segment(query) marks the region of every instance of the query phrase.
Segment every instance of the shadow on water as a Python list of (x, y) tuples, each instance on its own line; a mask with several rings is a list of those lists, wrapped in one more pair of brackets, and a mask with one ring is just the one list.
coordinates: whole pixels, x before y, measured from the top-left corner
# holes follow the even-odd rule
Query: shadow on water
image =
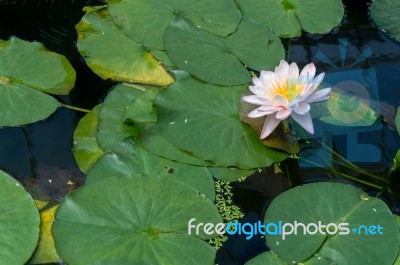
[[(326, 36), (303, 36), (291, 42), (290, 61), (296, 61), (301, 67), (310, 62), (314, 62), (319, 72), (344, 71), (342, 67), (342, 59), (339, 52), (338, 39), (348, 39), (347, 54), (344, 65), (350, 65), (369, 47), (372, 51), (372, 55), (359, 63), (355, 68), (373, 68), (376, 72), (379, 94), (380, 109), (384, 119), (379, 130), (360, 132), (356, 138), (359, 143), (366, 143), (376, 146), (381, 152), (381, 160), (371, 163), (358, 163), (364, 168), (376, 174), (385, 175), (391, 166), (395, 154), (400, 144), (400, 139), (394, 127), (395, 106), (399, 103), (400, 94), (398, 74), (400, 70), (400, 45), (381, 32), (370, 21), (367, 14), (367, 1), (346, 0), (347, 14), (342, 26)], [(60, 109), (46, 120), (28, 126), (16, 128), (4, 128), (0, 130), (0, 168), (10, 173), (22, 182), (37, 199), (59, 201), (66, 193), (82, 183), (84, 177), (77, 167), (71, 152), (72, 145), (71, 138), (74, 130), (82, 114), (65, 109)], [(63, 102), (83, 108), (90, 109), (101, 102), (107, 92), (115, 83), (99, 79), (84, 63), (75, 47), (76, 37), (75, 26), (83, 15), (82, 8), (86, 3), (78, 0), (39, 0), (35, 1), (21, 0), (1, 0), (0, 5), (0, 39), (7, 39), (12, 35), (26, 40), (42, 42), (49, 50), (63, 54), (70, 60), (77, 73), (76, 87), (72, 91), (70, 95), (58, 98)], [(334, 174), (328, 170), (312, 168), (299, 168), (297, 161), (289, 160), (281, 165), (285, 172), (297, 176), (289, 180), (281, 173), (275, 173), (273, 169), (267, 169), (250, 177), (246, 181), (233, 184), (236, 203), (241, 207), (246, 216), (242, 221), (252, 223), (262, 219), (264, 212), (271, 200), (291, 186), (314, 181), (332, 181)], [(220, 265), (237, 265), (242, 264), (251, 257), (267, 249), (263, 238), (257, 236), (247, 241), (244, 236), (231, 236), (218, 252), (216, 262)], [(348, 147), (346, 135), (334, 135), (333, 145), (337, 152), (346, 157)], [(396, 213), (400, 213), (399, 198), (393, 194), (382, 197)], [(316, 59), (315, 55), (320, 49), (335, 65), (339, 66), (339, 70)], [(333, 181), (346, 182), (350, 181), (337, 178)], [(373, 195), (375, 191), (366, 189)]]

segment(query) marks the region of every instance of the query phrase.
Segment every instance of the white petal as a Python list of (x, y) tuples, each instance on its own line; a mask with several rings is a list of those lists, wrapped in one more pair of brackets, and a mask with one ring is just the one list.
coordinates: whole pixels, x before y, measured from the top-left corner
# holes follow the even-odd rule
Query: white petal
[(316, 71), (315, 65), (313, 63), (309, 63), (311, 64), (308, 64), (304, 67), (299, 76), (299, 81), (302, 83), (309, 83), (314, 78)]
[(265, 91), (263, 87), (259, 86), (255, 85), (257, 86), (251, 86), (251, 85), (248, 87), (249, 89), (253, 94), (260, 95)]
[(300, 103), (299, 103), (298, 107), (296, 109), (292, 110), (298, 114), (303, 115), (305, 114), (305, 113), (310, 111), (310, 105), (307, 103), (302, 102)]
[(312, 121), (310, 113), (308, 111), (306, 114), (302, 115), (292, 112), (291, 117), (298, 123), (308, 132), (311, 134), (315, 133), (314, 132), (313, 124)]
[(304, 102), (308, 103), (312, 103), (322, 101), (329, 99), (330, 95), (328, 94), (331, 92), (331, 88), (324, 88), (312, 94), (305, 99)]
[(265, 105), (271, 105), (271, 101), (267, 99), (263, 99), (255, 95), (251, 95), (247, 96), (243, 96), (242, 99), (244, 101), (253, 104), (262, 106)]
[(282, 120), (283, 120), (290, 116), (290, 115), (292, 112), (291, 110), (287, 109), (283, 109), (277, 112), (275, 117), (277, 118), (275, 119)]
[(296, 63), (295, 64), (294, 62), (289, 65), (288, 75), (288, 79), (297, 79), (299, 76), (299, 69)]
[(321, 73), (311, 81), (310, 82), (305, 90), (305, 94), (310, 94), (314, 92), (316, 88), (320, 85), (325, 76), (325, 73)]
[(282, 60), (281, 60), (279, 65), (276, 69), (275, 71), (276, 75), (276, 79), (278, 82), (282, 82), (282, 81), (287, 79), (289, 69), (289, 65), (286, 61)]
[(268, 105), (266, 106), (262, 106), (258, 108), (257, 109), (262, 112), (268, 112), (273, 113), (279, 111), (283, 109), (284, 108), (280, 106)]
[(285, 107), (289, 104), (288, 100), (284, 97), (278, 94), (276, 95), (275, 96), (275, 97), (273, 101), (272, 101), (275, 106), (285, 106)]
[(269, 87), (275, 80), (275, 73), (271, 71), (261, 71), (260, 74), (260, 79), (263, 85), (264, 86)]
[(268, 115), (264, 123), (264, 125), (262, 129), (262, 131), (260, 135), (260, 139), (264, 139), (271, 134), (272, 131), (277, 127), (280, 122), (281, 121), (277, 119), (276, 120), (275, 115)]
[(254, 76), (252, 79), (253, 84), (256, 86), (262, 87), (263, 85), (261, 81), (258, 77)]
[(249, 112), (247, 116), (250, 118), (256, 118), (268, 115), (269, 114), (273, 113), (274, 112), (269, 113), (264, 111), (262, 112), (259, 111), (259, 108), (258, 108), (254, 110), (250, 112)]

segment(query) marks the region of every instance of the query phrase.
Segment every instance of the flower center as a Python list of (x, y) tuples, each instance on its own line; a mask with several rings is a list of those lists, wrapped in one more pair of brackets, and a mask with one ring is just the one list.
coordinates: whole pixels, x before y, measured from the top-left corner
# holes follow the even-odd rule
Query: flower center
[(304, 86), (303, 84), (299, 84), (297, 83), (297, 79), (289, 79), (285, 81), (287, 82), (280, 83), (276, 82), (273, 86), (273, 88), (271, 92), (270, 90), (270, 95), (272, 99), (275, 98), (276, 95), (280, 95), (284, 97), (290, 102), (304, 90)]

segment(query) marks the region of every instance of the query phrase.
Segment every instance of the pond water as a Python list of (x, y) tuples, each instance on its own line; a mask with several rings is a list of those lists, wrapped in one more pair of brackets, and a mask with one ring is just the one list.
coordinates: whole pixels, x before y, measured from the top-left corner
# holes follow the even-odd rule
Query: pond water
[[(375, 27), (369, 19), (367, 12), (367, 1), (346, 0), (347, 14), (341, 26), (328, 36), (304, 36), (292, 41), (289, 56), (291, 61), (304, 65), (312, 61), (316, 64), (318, 71), (333, 72), (356, 71), (362, 69), (374, 69), (378, 88), (377, 103), (383, 118), (378, 120), (374, 130), (366, 130), (354, 133), (350, 136), (342, 132), (332, 137), (332, 147), (345, 158), (357, 143), (374, 146), (380, 150), (377, 160), (367, 154), (372, 160), (353, 161), (363, 168), (378, 175), (385, 175), (389, 171), (395, 154), (400, 145), (400, 139), (394, 127), (394, 114), (400, 98), (400, 45)], [(83, 114), (66, 109), (59, 108), (50, 118), (34, 124), (18, 128), (0, 128), (0, 168), (15, 176), (37, 199), (58, 201), (68, 192), (84, 182), (84, 176), (77, 167), (71, 151), (73, 132)], [(26, 40), (35, 40), (44, 44), (48, 49), (66, 55), (77, 72), (76, 86), (69, 96), (58, 98), (64, 103), (88, 109), (101, 102), (114, 83), (102, 80), (90, 71), (75, 49), (76, 33), (74, 27), (83, 14), (81, 10), (85, 3), (77, 0), (44, 0), (32, 1), (2, 0), (0, 4), (0, 39), (6, 39), (14, 35)], [(280, 173), (276, 173), (271, 169), (255, 174), (243, 182), (233, 184), (234, 198), (245, 214), (243, 222), (255, 222), (259, 220), (268, 204), (272, 199), (292, 185), (316, 181), (332, 181), (349, 182), (335, 177), (331, 169), (299, 167), (297, 160), (290, 160), (280, 166), (294, 177), (289, 180)], [(247, 241), (244, 236), (231, 237), (218, 252), (216, 262), (221, 265), (238, 265), (266, 249), (264, 239), (256, 237)], [(400, 205), (399, 194), (390, 193), (382, 197), (396, 213), (400, 214)], [(341, 58), (339, 40), (348, 40), (346, 59)], [(368, 48), (373, 52), (369, 57), (350, 67)], [(318, 51), (330, 59), (337, 69), (317, 57)], [(373, 189), (359, 185), (373, 194), (377, 193)], [(339, 165), (334, 170), (344, 170)], [(392, 184), (395, 188), (398, 181)]]

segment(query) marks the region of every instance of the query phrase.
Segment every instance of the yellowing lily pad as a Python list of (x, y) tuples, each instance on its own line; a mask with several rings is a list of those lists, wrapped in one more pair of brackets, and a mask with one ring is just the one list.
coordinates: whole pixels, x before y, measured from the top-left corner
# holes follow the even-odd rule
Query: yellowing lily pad
[(151, 84), (161, 86), (167, 85), (173, 82), (173, 79), (156, 59), (152, 55), (136, 42), (123, 34), (104, 10), (95, 11), (89, 10), (76, 27), (78, 32), (78, 41), (77, 43), (79, 52), (84, 56), (89, 67), (98, 75), (104, 79), (111, 79), (117, 81), (129, 83), (138, 83)]

